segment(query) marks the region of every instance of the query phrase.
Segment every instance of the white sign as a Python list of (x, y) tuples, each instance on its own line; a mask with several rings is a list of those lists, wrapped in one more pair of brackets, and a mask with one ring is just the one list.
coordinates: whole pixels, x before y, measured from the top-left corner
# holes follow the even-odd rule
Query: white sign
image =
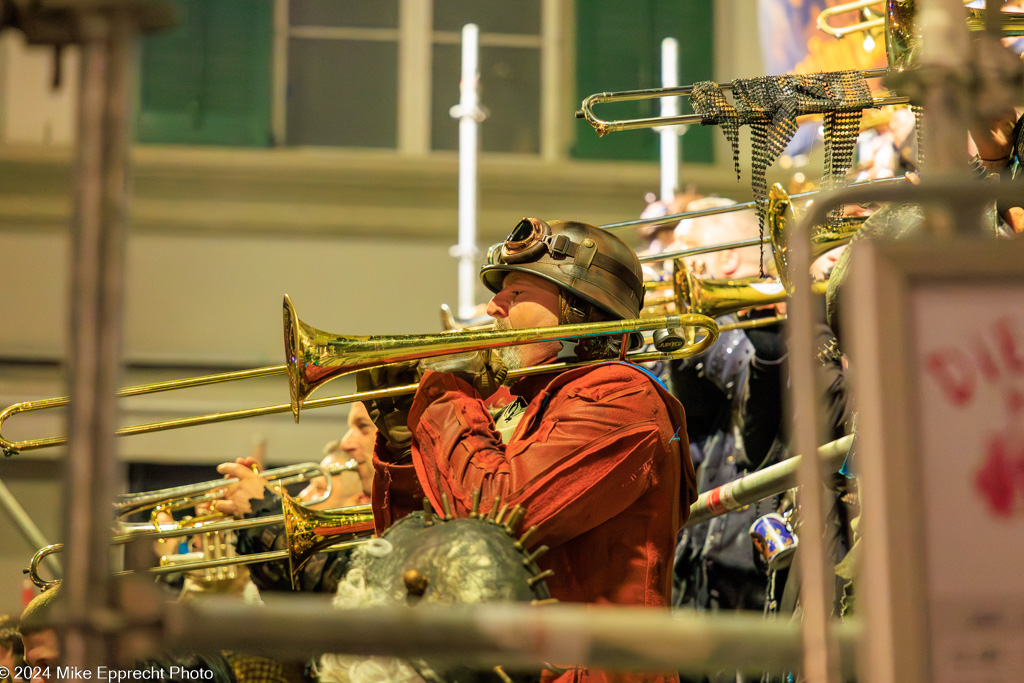
[(915, 287), (910, 296), (914, 324), (912, 348), (917, 388), (917, 439), (920, 473), (928, 607), (930, 680), (953, 683), (1024, 680), (1024, 286), (1002, 282), (990, 284)]

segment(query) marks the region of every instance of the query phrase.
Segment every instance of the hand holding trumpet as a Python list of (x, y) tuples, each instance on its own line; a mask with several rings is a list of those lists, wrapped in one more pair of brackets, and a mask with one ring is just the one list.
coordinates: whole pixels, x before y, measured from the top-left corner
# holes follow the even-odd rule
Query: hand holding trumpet
[(237, 458), (234, 463), (221, 463), (216, 469), (227, 478), (236, 478), (238, 481), (227, 486), (219, 499), (212, 502), (211, 508), (220, 513), (240, 518), (244, 515), (252, 512), (251, 499), (263, 499), (265, 489), (268, 485), (267, 481), (259, 476), (257, 464), (254, 458)]

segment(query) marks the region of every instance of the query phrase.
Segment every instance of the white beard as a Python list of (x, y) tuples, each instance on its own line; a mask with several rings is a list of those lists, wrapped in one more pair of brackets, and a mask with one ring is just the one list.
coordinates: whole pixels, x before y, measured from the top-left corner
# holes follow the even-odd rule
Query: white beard
[[(522, 356), (520, 350), (520, 346), (507, 346), (495, 348), (493, 351), (499, 359), (504, 363), (508, 370), (517, 370), (522, 368)], [(496, 318), (494, 325), (494, 330), (509, 330), (513, 329), (506, 318)]]
[[(510, 371), (524, 368), (544, 362), (556, 357), (562, 348), (562, 342), (535, 342), (519, 345), (494, 348), (494, 352)], [(509, 330), (518, 329), (511, 326), (506, 318), (496, 318), (494, 328), (496, 330)], [(524, 362), (524, 351), (526, 359), (531, 363)]]

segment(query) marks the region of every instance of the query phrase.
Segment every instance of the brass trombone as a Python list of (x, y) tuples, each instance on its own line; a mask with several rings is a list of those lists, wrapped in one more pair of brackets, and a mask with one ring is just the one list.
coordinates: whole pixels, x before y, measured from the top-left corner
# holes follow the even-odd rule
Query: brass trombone
[[(693, 86), (680, 86), (593, 94), (584, 99), (576, 118), (587, 120), (599, 135), (625, 130), (685, 124), (702, 124), (701, 115), (691, 114), (606, 121), (593, 114), (593, 106), (603, 103), (656, 99), (666, 97), (687, 96), (692, 92)], [(887, 52), (888, 68), (860, 71), (864, 78), (883, 77), (891, 71), (902, 71), (911, 66), (914, 51), (920, 42), (920, 32), (915, 22), (915, 0), (887, 0), (884, 20), (880, 17), (863, 23), (863, 30), (883, 25)], [(1024, 35), (1024, 15), (1001, 13), (1000, 19), (1004, 36)], [(964, 7), (969, 30), (980, 31), (985, 29), (984, 9)], [(873, 99), (872, 107), (910, 103), (908, 98), (886, 94)], [(855, 0), (844, 7), (850, 11), (874, 3), (865, 3)], [(730, 84), (719, 85), (723, 91), (732, 89)], [(841, 8), (833, 8), (825, 11), (835, 15)]]
[[(705, 316), (687, 314), (528, 329), (495, 331), (471, 330), (421, 335), (351, 337), (331, 334), (312, 327), (298, 319), (287, 295), (284, 302), (286, 365), (274, 366), (132, 387), (120, 390), (117, 396), (134, 396), (177, 389), (288, 373), (292, 403), (182, 418), (126, 427), (117, 430), (118, 437), (289, 412), (297, 418), (301, 407), (314, 408), (371, 400), (415, 392), (416, 384), (307, 401), (310, 393), (329, 380), (345, 373), (390, 363), (511, 345), (695, 326), (705, 330), (704, 337), (675, 353), (697, 355), (715, 343), (719, 332), (715, 322)], [(66, 436), (12, 441), (0, 436), (0, 448), (7, 455), (66, 443)], [(0, 413), (0, 430), (6, 420), (15, 414), (64, 406), (69, 402), (68, 396), (13, 404)], [(555, 366), (545, 365), (539, 369), (527, 368), (509, 373), (510, 378), (552, 370)]]
[[(601, 228), (613, 232), (622, 230), (675, 222), (685, 219), (698, 218), (738, 211), (756, 209), (759, 202), (752, 200), (739, 203), (648, 218), (638, 219), (602, 225)], [(892, 177), (867, 180), (848, 184), (847, 188), (858, 187), (866, 185), (877, 186), (905, 182), (905, 177)], [(663, 253), (639, 256), (641, 263), (664, 260), (681, 256), (698, 255), (694, 253), (661, 252)], [(744, 246), (754, 246), (760, 242), (756, 237), (743, 243), (728, 243), (700, 248), (706, 250), (699, 253), (706, 253), (710, 251), (737, 248)], [(790, 201), (811, 199), (822, 192), (822, 190), (811, 190), (790, 195)]]
[(318, 387), (337, 376), (365, 368), (441, 355), (521, 344), (596, 336), (619, 335), (642, 331), (691, 327), (703, 328), (707, 333), (687, 351), (692, 355), (701, 353), (717, 340), (717, 324), (703, 316), (668, 316), (565, 325), (523, 330), (463, 330), (457, 333), (445, 332), (429, 335), (402, 335), (387, 337), (349, 337), (331, 334), (315, 328), (299, 320), (287, 295), (284, 302), (285, 340), (293, 414), (296, 420), (308, 396)]
[[(162, 566), (147, 570), (156, 575), (288, 559), (293, 573), (293, 580), (304, 562), (316, 552), (328, 552), (356, 546), (367, 541), (373, 526), (371, 505), (361, 505), (324, 511), (313, 510), (282, 495), (283, 514), (246, 519), (208, 522), (197, 528), (175, 524), (136, 525), (127, 528), (127, 533), (115, 535), (111, 540), (112, 544), (118, 545), (141, 539), (159, 540), (188, 536), (193, 534), (241, 530), (275, 524), (285, 524), (288, 549), (206, 561), (182, 562), (164, 561)], [(634, 352), (627, 355), (627, 360), (634, 363), (676, 360), (703, 352), (718, 338), (719, 326), (703, 324), (711, 318), (696, 315), (666, 316), (669, 321), (681, 320), (684, 326), (691, 326), (694, 320), (707, 332), (704, 338), (674, 351)], [(413, 393), (417, 383), (377, 391), (364, 392), (307, 402), (306, 408)], [(28, 574), (33, 583), (44, 589), (57, 583), (39, 577), (39, 565), (46, 557), (63, 549), (62, 543), (45, 546), (36, 552), (30, 563)], [(564, 370), (601, 361), (560, 362), (509, 371), (510, 378)], [(740, 324), (722, 326), (722, 330), (749, 326)], [(279, 412), (284, 412), (290, 407), (286, 405)]]
[[(879, 11), (871, 11), (874, 7), (882, 5), (886, 0), (853, 0), (855, 1), (829, 7), (820, 12), (816, 20), (817, 28), (823, 32), (836, 38), (842, 38), (847, 35), (859, 32), (881, 32), (885, 25), (885, 14)], [(855, 23), (840, 27), (832, 26), (829, 22), (830, 18), (849, 12), (857, 12), (860, 20)]]
[[(595, 130), (599, 136), (612, 132), (685, 124), (702, 124), (703, 118), (698, 114), (687, 114), (606, 121), (594, 115), (593, 109), (596, 105), (604, 103), (658, 99), (668, 97), (689, 96), (693, 89), (693, 85), (683, 86), (597, 93), (586, 97), (575, 115), (577, 119), (585, 119)], [(909, 98), (885, 94), (872, 99), (871, 107), (877, 107), (909, 103)], [(861, 72), (865, 78), (883, 77), (888, 73), (887, 69), (875, 69)], [(731, 90), (733, 85), (727, 83), (718, 86), (724, 91)]]

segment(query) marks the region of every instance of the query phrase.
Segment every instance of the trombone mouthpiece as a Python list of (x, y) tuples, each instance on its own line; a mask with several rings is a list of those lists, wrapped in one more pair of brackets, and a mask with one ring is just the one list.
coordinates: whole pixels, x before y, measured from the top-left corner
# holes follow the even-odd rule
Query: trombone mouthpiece
[(664, 353), (668, 353), (673, 352), (685, 346), (689, 341), (686, 337), (685, 332), (682, 328), (676, 327), (676, 328), (657, 330), (653, 333), (653, 343), (657, 351)]

